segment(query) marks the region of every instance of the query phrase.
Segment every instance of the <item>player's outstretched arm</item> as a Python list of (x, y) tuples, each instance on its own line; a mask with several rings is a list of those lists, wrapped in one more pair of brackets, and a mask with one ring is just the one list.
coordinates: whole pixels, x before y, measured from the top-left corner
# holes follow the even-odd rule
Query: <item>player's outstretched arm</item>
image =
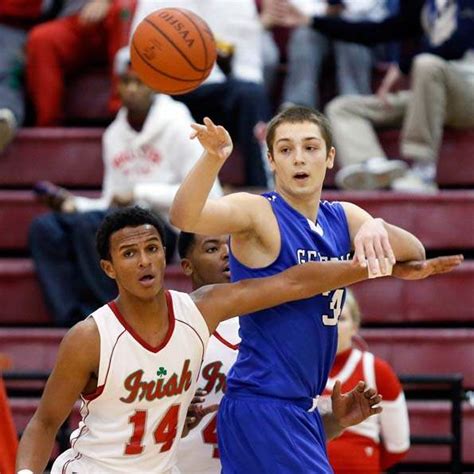
[[(330, 261), (328, 262), (310, 262), (294, 266), (280, 273), (269, 277), (244, 280), (235, 283), (211, 285), (205, 286), (192, 293), (191, 296), (203, 315), (212, 334), (220, 322), (228, 318), (261, 310), (291, 301), (303, 299), (362, 281), (368, 278), (368, 269), (360, 266), (355, 266), (351, 261)], [(397, 263), (393, 268), (392, 275), (400, 279), (415, 280), (451, 271), (462, 263), (463, 255), (455, 255), (426, 260)]]
[(26, 428), (20, 442), (17, 457), (16, 470), (27, 469), (39, 474), (44, 471), (51, 454), (57, 432), (64, 421), (70, 413), (80, 394), (85, 388), (92, 375), (98, 370), (100, 344), (98, 330), (93, 321), (90, 317), (88, 320), (79, 323), (70, 330), (61, 343), (55, 366), (47, 382), (38, 408)]
[(328, 262), (310, 262), (294, 266), (273, 276), (243, 280), (235, 283), (210, 285), (201, 288), (190, 294), (203, 315), (212, 333), (221, 321), (238, 315), (242, 315), (272, 307), (291, 301), (307, 298), (328, 291), (343, 287), (366, 279), (368, 275), (367, 269), (355, 266), (349, 261), (332, 261)]
[(221, 126), (216, 126), (210, 119), (206, 118), (203, 125), (194, 124), (191, 137), (199, 139), (205, 151), (196, 164), (187, 175), (177, 192), (173, 203), (170, 209), (170, 220), (173, 225), (185, 231), (208, 235), (215, 235), (238, 232), (242, 232), (251, 227), (251, 217), (252, 205), (247, 204), (262, 198), (244, 193), (239, 193), (214, 200), (208, 198), (219, 171), (232, 150), (232, 141), (227, 131)]

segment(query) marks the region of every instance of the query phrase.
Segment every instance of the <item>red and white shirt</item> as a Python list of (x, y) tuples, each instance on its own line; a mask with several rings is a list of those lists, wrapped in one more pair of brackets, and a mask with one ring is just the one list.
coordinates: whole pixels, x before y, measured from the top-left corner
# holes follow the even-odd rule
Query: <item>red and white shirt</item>
[[(239, 318), (232, 318), (221, 323), (209, 341), (199, 378), (198, 387), (208, 391), (205, 405), (219, 404), (225, 392), (227, 374), (237, 357), (240, 338), (238, 334), (239, 328)], [(217, 445), (217, 434), (216, 430), (217, 412), (206, 415), (196, 427), (186, 437), (181, 440), (178, 451), (178, 468), (182, 474), (217, 474), (221, 472), (221, 467)]]
[(362, 473), (367, 474), (380, 473), (403, 458), (409, 448), (409, 424), (407, 406), (401, 384), (392, 369), (386, 362), (369, 352), (362, 352), (354, 347), (337, 355), (319, 406), (323, 411), (331, 408), (330, 394), (337, 379), (342, 382), (342, 391), (347, 392), (354, 388), (358, 381), (363, 380), (371, 387), (376, 388), (383, 398), (381, 405), (383, 409), (382, 413), (371, 417), (359, 424), (346, 429), (341, 436), (328, 443), (328, 456), (336, 474)]
[(169, 330), (163, 342), (157, 347), (150, 346), (129, 326), (114, 303), (101, 307), (91, 315), (97, 324), (100, 336), (100, 360), (97, 389), (93, 394), (82, 397), (81, 420), (78, 429), (71, 434), (71, 449), (62, 454), (55, 462), (52, 473), (144, 473), (169, 473), (176, 472), (177, 449), (185, 421), (188, 407), (194, 395), (201, 365), (209, 337), (208, 328), (201, 314), (188, 294), (167, 290), (166, 297), (168, 306)]

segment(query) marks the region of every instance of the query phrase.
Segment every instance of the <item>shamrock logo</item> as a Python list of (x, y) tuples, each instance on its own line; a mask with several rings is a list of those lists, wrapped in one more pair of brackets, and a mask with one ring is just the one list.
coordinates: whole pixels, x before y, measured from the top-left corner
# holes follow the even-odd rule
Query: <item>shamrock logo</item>
[(157, 372), (157, 376), (161, 378), (162, 377), (166, 376), (167, 374), (167, 370), (163, 367), (159, 367), (159, 368)]

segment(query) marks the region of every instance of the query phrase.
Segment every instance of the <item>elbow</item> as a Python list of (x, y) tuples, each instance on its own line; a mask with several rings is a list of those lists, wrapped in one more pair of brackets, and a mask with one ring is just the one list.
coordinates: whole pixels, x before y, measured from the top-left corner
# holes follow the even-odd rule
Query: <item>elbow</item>
[(186, 218), (185, 213), (181, 212), (175, 206), (171, 206), (169, 214), (169, 221), (171, 225), (183, 231), (191, 232), (195, 229), (190, 221)]

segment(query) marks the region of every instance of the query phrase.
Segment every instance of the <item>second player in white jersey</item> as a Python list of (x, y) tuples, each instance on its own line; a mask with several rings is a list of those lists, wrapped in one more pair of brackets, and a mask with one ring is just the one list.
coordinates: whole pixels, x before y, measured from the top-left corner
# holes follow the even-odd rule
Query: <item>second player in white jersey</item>
[(94, 473), (169, 473), (176, 463), (177, 446), (184, 426), (187, 410), (195, 392), (197, 378), (209, 336), (208, 328), (200, 312), (187, 294), (173, 291), (166, 291), (168, 310), (169, 330), (159, 347), (152, 347), (141, 338), (125, 320), (115, 303), (103, 306), (92, 314), (100, 335), (100, 361), (96, 392), (82, 397), (81, 420), (78, 429), (71, 434), (71, 447), (56, 460), (52, 470), (53, 474), (80, 472)]
[[(210, 337), (198, 382), (198, 386), (207, 392), (206, 405), (219, 404), (222, 399), (226, 385), (226, 377), (237, 356), (240, 339), (238, 335), (238, 318), (234, 318), (220, 324), (215, 333)], [(180, 442), (178, 450), (178, 468), (182, 474), (218, 474), (221, 470), (217, 442), (217, 411), (204, 416), (197, 426)]]

